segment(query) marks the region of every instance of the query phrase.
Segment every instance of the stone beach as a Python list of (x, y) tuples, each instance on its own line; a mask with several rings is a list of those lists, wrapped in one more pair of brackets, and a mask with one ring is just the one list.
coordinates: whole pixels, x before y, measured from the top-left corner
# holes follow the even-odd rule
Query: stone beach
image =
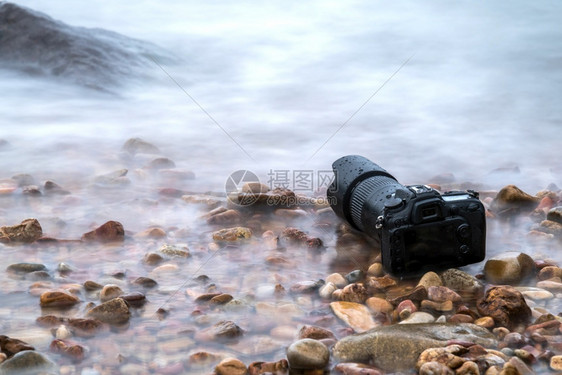
[[(484, 262), (459, 269), (438, 270), (403, 280), (384, 271), (376, 242), (342, 223), (322, 200), (323, 194), (299, 195), (287, 189), (271, 189), (265, 184), (247, 183), (227, 198), (219, 186), (213, 191), (196, 191), (197, 177), (166, 156), (164, 148), (139, 138), (125, 140), (113, 172), (92, 175), (88, 186), (69, 181), (40, 183), (31, 175), (1, 176), (3, 213), (24, 208), (29, 215), (13, 222), (0, 221), (0, 252), (3, 258), (0, 316), (0, 374), (22, 373), (99, 374), (291, 374), (380, 374), (403, 373), (436, 374), (547, 374), (562, 371), (562, 257), (558, 257), (562, 244), (562, 192), (554, 186), (532, 194), (512, 185), (482, 195), (488, 218), (488, 254)], [(98, 199), (96, 215), (72, 222), (84, 201)], [(441, 180), (441, 191), (455, 188), (454, 183)]]

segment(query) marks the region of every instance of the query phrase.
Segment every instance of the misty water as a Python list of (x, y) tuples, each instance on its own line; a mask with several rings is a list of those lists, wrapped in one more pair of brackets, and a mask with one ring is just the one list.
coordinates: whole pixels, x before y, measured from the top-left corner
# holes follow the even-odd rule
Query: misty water
[[(48, 1), (15, 1), (70, 25), (101, 28), (153, 43), (173, 54), (175, 62), (155, 62), (143, 77), (125, 79), (103, 93), (54, 78), (42, 78), (0, 68), (0, 138), (10, 143), (0, 151), (0, 180), (24, 173), (32, 175), (37, 184), (51, 179), (73, 194), (44, 201), (21, 196), (0, 197), (0, 225), (13, 225), (30, 216), (40, 220), (45, 235), (61, 239), (78, 239), (81, 234), (108, 220), (120, 220), (130, 235), (156, 225), (170, 233), (166, 242), (187, 243), (196, 256), (179, 274), (159, 276), (162, 292), (147, 296), (153, 303), (137, 318), (144, 323), (121, 335), (112, 335), (116, 348), (97, 349), (104, 337), (88, 344), (94, 354), (84, 364), (96, 363), (121, 350), (125, 356), (134, 357), (136, 349), (129, 344), (131, 334), (147, 338), (159, 329), (153, 312), (167, 303), (189, 313), (195, 306), (186, 300), (185, 288), (198, 287), (184, 282), (190, 274), (206, 274), (226, 292), (265, 295), (275, 283), (319, 279), (331, 272), (331, 248), (320, 258), (309, 258), (293, 270), (273, 270), (265, 275), (253, 274), (263, 263), (249, 254), (223, 255), (207, 265), (211, 229), (199, 217), (203, 213), (179, 200), (163, 200), (157, 190), (172, 187), (186, 191), (223, 193), (228, 174), (239, 169), (253, 170), (266, 184), (272, 171), (330, 171), (332, 161), (346, 154), (359, 154), (375, 161), (404, 183), (432, 183), (432, 176), (452, 172), (457, 183), (467, 182), (483, 190), (494, 191), (513, 183), (532, 195), (553, 183), (561, 186), (562, 93), (561, 4), (553, 1), (480, 3), (452, 2), (280, 2), (256, 5), (251, 2), (123, 2), (89, 1), (86, 5), (64, 0)], [(36, 248), (2, 248), (3, 263), (39, 262), (54, 270), (59, 262), (68, 263), (80, 271), (73, 275), (72, 281), (101, 280), (120, 270), (138, 276), (151, 272), (139, 263), (145, 253), (157, 250), (163, 240), (131, 241), (118, 248), (50, 247), (39, 252)], [(27, 303), (37, 298), (18, 294), (30, 286), (2, 275), (5, 288), (2, 311), (4, 331), (33, 341), (38, 306)], [(152, 143), (182, 171), (192, 171), (197, 178), (189, 181), (141, 170), (154, 156), (129, 157), (120, 150), (126, 140), (136, 136)], [(545, 257), (558, 257), (551, 246), (533, 247), (523, 239), (526, 223), (518, 232), (491, 224), (491, 253), (513, 248)], [(258, 345), (249, 341), (230, 349), (247, 360), (279, 359), (290, 340), (280, 335), (279, 349), (264, 353), (242, 347)], [(94, 177), (126, 168), (132, 185), (108, 189), (94, 185)], [(141, 356), (135, 361), (167, 365), (181, 355), (172, 350), (155, 359)], [(183, 324), (188, 317), (174, 317), (170, 326)], [(313, 300), (302, 303), (312, 311), (318, 302)], [(250, 332), (253, 322), (239, 318)], [(22, 307), (21, 314), (14, 318), (11, 309)], [(333, 245), (332, 232), (323, 241)], [(169, 298), (181, 287), (180, 298)], [(38, 333), (38, 348), (45, 344)], [(110, 367), (119, 365), (112, 356)], [(250, 276), (238, 280), (239, 272)]]

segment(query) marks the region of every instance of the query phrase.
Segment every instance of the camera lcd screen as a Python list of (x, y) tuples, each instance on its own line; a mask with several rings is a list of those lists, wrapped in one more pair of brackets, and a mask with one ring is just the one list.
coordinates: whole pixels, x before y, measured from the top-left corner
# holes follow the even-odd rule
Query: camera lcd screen
[(405, 254), (407, 267), (417, 267), (421, 264), (427, 264), (436, 265), (442, 263), (447, 263), (456, 260), (458, 247), (455, 235), (458, 223), (448, 223), (441, 225), (430, 225), (415, 227), (415, 229), (408, 230), (404, 235)]

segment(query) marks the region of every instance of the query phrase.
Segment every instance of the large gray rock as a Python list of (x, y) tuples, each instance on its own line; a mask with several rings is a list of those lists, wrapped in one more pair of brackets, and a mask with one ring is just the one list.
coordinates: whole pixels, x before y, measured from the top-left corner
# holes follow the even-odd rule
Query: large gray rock
[(12, 3), (0, 2), (0, 65), (4, 68), (18, 70), (32, 75), (47, 76), (60, 78), (103, 91), (110, 91), (125, 78), (145, 76), (145, 68), (155, 66), (152, 56), (162, 63), (172, 61), (171, 55), (155, 45), (101, 29), (93, 29), (70, 26), (41, 13)]
[(23, 375), (40, 374), (38, 373), (47, 374), (57, 374), (56, 365), (45, 356), (42, 354), (35, 351), (21, 351), (0, 364), (0, 375), (7, 375), (12, 374)]
[(340, 362), (349, 362), (370, 363), (379, 368), (390, 371), (413, 369), (419, 355), (425, 350), (429, 348), (445, 346), (452, 340), (475, 343), (486, 347), (495, 346), (497, 343), (494, 337), (487, 329), (468, 323), (455, 324), (445, 323), (426, 323), (424, 324), (415, 324), (393, 325), (375, 328), (366, 332), (345, 337), (336, 344), (333, 350), (334, 355)]

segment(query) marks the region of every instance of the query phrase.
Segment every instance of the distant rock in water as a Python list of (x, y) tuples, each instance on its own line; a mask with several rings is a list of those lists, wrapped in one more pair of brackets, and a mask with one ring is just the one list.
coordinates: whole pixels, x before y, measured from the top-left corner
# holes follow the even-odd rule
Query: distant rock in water
[(103, 91), (110, 91), (132, 77), (145, 78), (147, 69), (156, 66), (151, 57), (162, 63), (174, 60), (172, 55), (159, 47), (150, 43), (126, 37), (117, 33), (101, 29), (69, 26), (42, 13), (12, 3), (0, 2), (0, 64), (2, 68), (20, 71), (32, 75), (53, 77)]

